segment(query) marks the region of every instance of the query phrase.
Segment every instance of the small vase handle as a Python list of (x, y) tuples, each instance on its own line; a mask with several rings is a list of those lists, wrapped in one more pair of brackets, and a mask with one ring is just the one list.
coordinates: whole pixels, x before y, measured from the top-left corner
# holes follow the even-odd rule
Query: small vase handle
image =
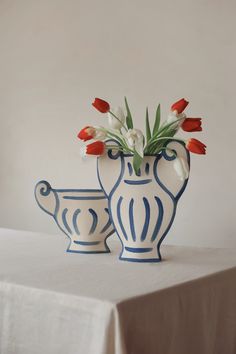
[(173, 196), (176, 200), (179, 200), (187, 185), (188, 179), (183, 181), (178, 177), (174, 168), (174, 160), (176, 159), (175, 155), (171, 151), (171, 150), (176, 154), (178, 158), (183, 158), (186, 162), (190, 170), (190, 155), (188, 150), (186, 149), (185, 144), (176, 140), (172, 140), (168, 142), (165, 147), (168, 149), (162, 152), (162, 157), (158, 163), (157, 169), (156, 173), (158, 178), (161, 183)]
[(55, 216), (56, 209), (57, 203), (57, 195), (56, 191), (52, 189), (51, 185), (46, 181), (42, 180), (43, 181), (38, 182), (35, 187), (35, 198), (40, 208), (47, 213), (52, 216)]
[[(109, 149), (107, 153), (106, 154), (99, 157), (98, 156), (97, 163), (97, 169), (98, 179), (101, 187), (105, 193), (108, 198), (119, 177), (122, 173), (123, 168), (123, 160), (122, 155), (120, 151), (116, 149)], [(116, 142), (117, 141), (112, 140), (107, 140), (110, 144), (108, 145), (113, 145), (116, 147), (120, 145)]]

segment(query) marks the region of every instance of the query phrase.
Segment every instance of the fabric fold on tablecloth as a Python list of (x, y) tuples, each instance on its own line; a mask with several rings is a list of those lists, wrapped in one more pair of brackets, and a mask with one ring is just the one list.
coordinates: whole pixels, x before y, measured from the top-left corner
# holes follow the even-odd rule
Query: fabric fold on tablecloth
[(22, 286), (5, 282), (0, 282), (0, 354), (83, 354), (111, 354), (115, 353), (115, 345), (119, 346), (119, 339), (117, 344), (115, 317), (116, 310), (113, 304), (108, 302), (60, 293)]

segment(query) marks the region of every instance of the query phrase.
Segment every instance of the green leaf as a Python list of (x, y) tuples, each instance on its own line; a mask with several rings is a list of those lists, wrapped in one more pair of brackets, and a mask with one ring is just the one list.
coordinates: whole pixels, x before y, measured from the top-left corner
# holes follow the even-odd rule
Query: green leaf
[(160, 104), (159, 104), (156, 111), (156, 116), (154, 125), (153, 130), (153, 135), (157, 134), (160, 124), (161, 113), (160, 108)]
[(143, 160), (143, 156), (142, 158), (136, 151), (134, 151), (133, 164), (133, 165), (136, 175), (138, 175), (139, 170)]
[(151, 138), (151, 132), (150, 128), (149, 117), (148, 108), (146, 108), (146, 138), (147, 144)]
[(125, 96), (125, 104), (127, 113), (126, 122), (128, 129), (133, 129), (133, 122), (131, 113), (128, 105), (127, 99)]

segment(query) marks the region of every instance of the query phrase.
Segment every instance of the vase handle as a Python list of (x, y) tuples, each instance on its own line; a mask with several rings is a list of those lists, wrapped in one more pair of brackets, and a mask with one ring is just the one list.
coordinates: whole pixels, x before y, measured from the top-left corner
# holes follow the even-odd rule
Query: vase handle
[[(103, 155), (97, 158), (97, 173), (99, 182), (101, 187), (105, 193), (108, 198), (110, 194), (116, 184), (117, 181), (121, 175), (123, 170), (122, 167), (124, 163), (123, 160), (124, 160), (121, 152), (116, 149), (109, 149), (106, 154)], [(119, 145), (116, 141), (112, 140), (108, 140), (109, 144), (110, 145), (119, 146)]]
[(182, 158), (185, 160), (190, 170), (190, 156), (189, 151), (185, 148), (185, 144), (176, 140), (168, 141), (165, 147), (169, 149), (162, 152), (162, 156), (158, 164), (156, 173), (159, 181), (172, 195), (177, 201), (180, 198), (186, 187), (188, 180), (187, 178), (183, 181), (178, 177), (174, 168), (174, 161), (176, 158), (174, 154), (170, 152), (172, 150), (176, 153), (177, 157)]
[(35, 198), (40, 208), (47, 213), (52, 216), (55, 216), (56, 209), (57, 203), (57, 199), (58, 199), (56, 191), (52, 189), (51, 185), (46, 181), (42, 180), (43, 181), (38, 182), (35, 187)]

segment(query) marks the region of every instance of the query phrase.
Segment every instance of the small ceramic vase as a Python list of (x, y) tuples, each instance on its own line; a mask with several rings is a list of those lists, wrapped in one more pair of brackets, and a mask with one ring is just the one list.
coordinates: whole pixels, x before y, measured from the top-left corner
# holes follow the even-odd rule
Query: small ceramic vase
[(53, 189), (47, 181), (39, 181), (35, 188), (35, 198), (40, 208), (52, 217), (61, 231), (67, 235), (70, 241), (67, 252), (88, 253), (106, 253), (110, 252), (106, 242), (107, 238), (114, 232), (114, 230), (108, 209), (108, 201), (103, 191), (98, 189)]

